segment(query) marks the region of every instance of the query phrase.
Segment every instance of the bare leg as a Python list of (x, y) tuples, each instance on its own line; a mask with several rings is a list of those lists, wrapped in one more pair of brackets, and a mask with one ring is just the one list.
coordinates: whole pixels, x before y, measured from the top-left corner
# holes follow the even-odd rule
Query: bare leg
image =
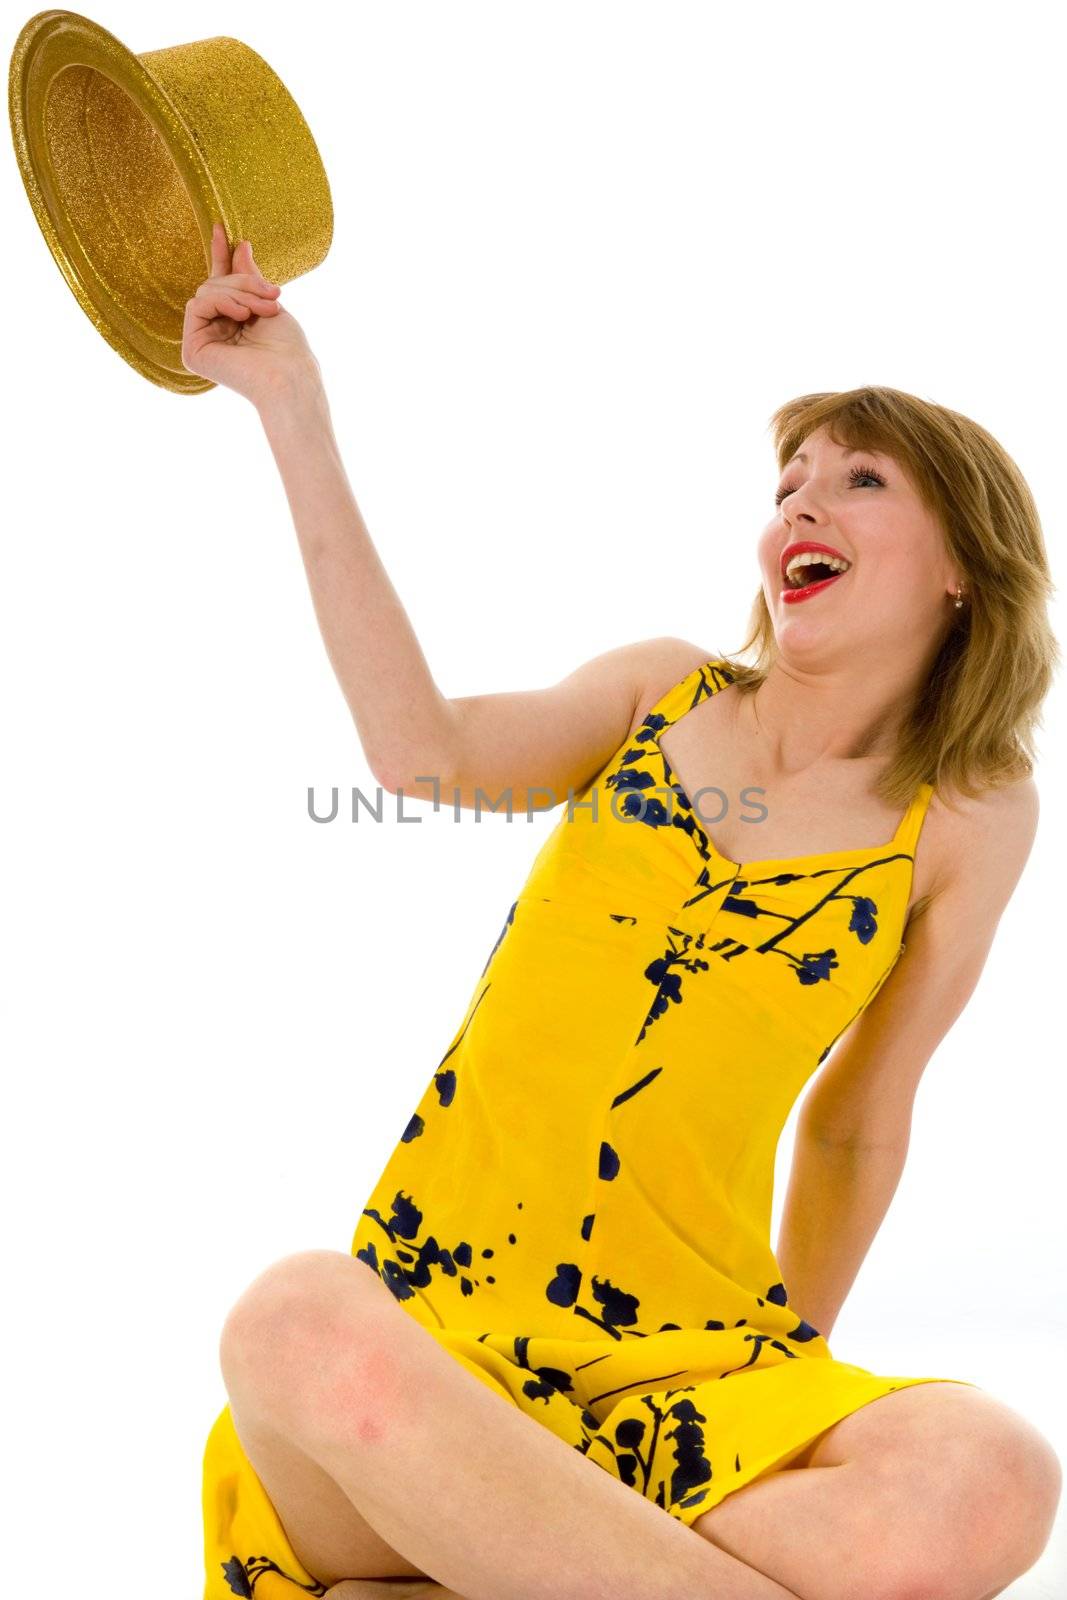
[(1029, 1423), (986, 1392), (944, 1382), (909, 1387), (881, 1397), (832, 1426), (803, 1456), (810, 1464), (770, 1474), (733, 1493), (693, 1522), (694, 1530), (806, 1598), (848, 1600), (876, 1594), (935, 1593), (943, 1600), (991, 1600), (1036, 1561), (1051, 1531), (1059, 1497), (1059, 1465), (1047, 1443)]
[(534, 1419), (490, 1391), (426, 1334), (365, 1265), (338, 1252), (320, 1251), (287, 1258), (260, 1276), (232, 1310), (222, 1339), (224, 1375), (237, 1418), (243, 1397), (330, 1475), (378, 1535), (420, 1570), (467, 1600), (557, 1600), (562, 1592), (599, 1600), (797, 1600), (796, 1594), (711, 1543), (574, 1450)]
[[(430, 1581), (421, 1582), (402, 1580), (346, 1580), (329, 1589), (322, 1600), (465, 1600), (454, 1591)], [(1009, 1585), (1004, 1585), (982, 1596), (980, 1600), (994, 1600), (1006, 1591)]]
[[(783, 1582), (789, 1581), (805, 1600), (850, 1600), (868, 1593), (919, 1593), (909, 1566), (913, 1542), (922, 1530), (904, 1479), (897, 1493), (890, 1492), (868, 1465), (851, 1462), (775, 1472), (736, 1491), (695, 1521), (693, 1530), (723, 1549), (736, 1554)], [(980, 1600), (974, 1589), (953, 1595), (953, 1600)]]
[(345, 1580), (329, 1588), (321, 1600), (465, 1600), (452, 1590), (446, 1589), (431, 1580), (420, 1582), (413, 1580), (370, 1580)]

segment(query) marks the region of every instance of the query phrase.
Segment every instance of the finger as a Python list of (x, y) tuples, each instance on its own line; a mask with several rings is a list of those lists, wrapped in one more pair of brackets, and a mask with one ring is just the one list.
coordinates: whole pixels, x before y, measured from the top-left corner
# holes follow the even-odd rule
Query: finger
[(212, 288), (238, 288), (251, 290), (258, 293), (276, 295), (281, 293), (280, 286), (269, 282), (257, 273), (226, 273), (206, 280), (198, 286), (198, 294), (208, 291)]
[(231, 270), (231, 262), (229, 249), (224, 228), (220, 221), (215, 221), (212, 227), (211, 250), (211, 277), (217, 277), (227, 275)]
[(256, 311), (278, 311), (282, 309), (278, 301), (267, 297), (254, 290), (235, 288), (224, 291), (240, 303), (246, 304)]
[(218, 289), (196, 297), (189, 303), (189, 307), (203, 322), (210, 322), (221, 317), (229, 317), (234, 320), (243, 320), (253, 313), (251, 307), (240, 302), (232, 294)]
[(280, 286), (271, 284), (271, 281), (265, 278), (255, 260), (251, 243), (250, 241), (246, 240), (242, 242), (247, 246), (247, 257), (248, 267), (252, 275), (256, 277), (261, 284), (265, 284), (280, 291)]
[(271, 283), (260, 275), (258, 271), (242, 273), (233, 273), (225, 275), (223, 280), (226, 285), (237, 288), (248, 289), (262, 294), (267, 293), (277, 294), (281, 292), (280, 286)]
[(223, 290), (209, 288), (207, 292), (194, 296), (187, 304), (187, 313), (198, 321), (201, 328), (223, 317), (243, 322), (254, 313), (252, 307), (239, 301), (234, 295)]
[(269, 315), (279, 313), (283, 309), (278, 302), (245, 290), (230, 289), (210, 280), (202, 286), (196, 295), (187, 302), (187, 315), (197, 321), (200, 329), (220, 317), (228, 317), (236, 321), (246, 321), (252, 314)]
[(268, 286), (263, 289), (257, 288), (258, 280), (245, 276), (231, 275), (225, 278), (207, 280), (199, 286), (195, 298), (202, 307), (220, 296), (228, 295), (245, 301), (257, 311), (282, 310), (279, 299), (280, 290), (275, 286)]

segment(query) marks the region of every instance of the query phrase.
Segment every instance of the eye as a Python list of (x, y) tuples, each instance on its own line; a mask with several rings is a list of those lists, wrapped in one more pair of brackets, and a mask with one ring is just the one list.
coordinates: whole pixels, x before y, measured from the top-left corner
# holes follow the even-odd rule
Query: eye
[[(885, 479), (873, 469), (869, 469), (859, 466), (854, 466), (849, 473), (849, 480), (854, 488), (859, 479), (867, 478), (871, 479), (880, 486), (885, 487)], [(780, 506), (784, 498), (793, 491), (788, 487), (783, 487), (775, 495), (775, 506)]]

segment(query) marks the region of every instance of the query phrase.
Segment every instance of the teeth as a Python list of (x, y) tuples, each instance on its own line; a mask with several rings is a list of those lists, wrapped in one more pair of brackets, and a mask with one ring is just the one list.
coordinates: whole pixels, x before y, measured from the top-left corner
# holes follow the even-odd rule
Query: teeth
[(818, 564), (826, 566), (837, 572), (847, 572), (851, 564), (843, 559), (819, 552), (809, 551), (796, 554), (790, 560), (786, 569), (786, 578), (793, 586), (798, 587), (805, 581), (802, 569), (813, 564)]

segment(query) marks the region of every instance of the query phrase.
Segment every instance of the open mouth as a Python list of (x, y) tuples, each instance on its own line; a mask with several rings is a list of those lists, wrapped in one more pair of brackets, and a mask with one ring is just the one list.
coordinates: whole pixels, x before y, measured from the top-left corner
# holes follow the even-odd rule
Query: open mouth
[(848, 567), (843, 569), (827, 562), (813, 561), (795, 569), (788, 576), (786, 586), (781, 592), (781, 600), (790, 603), (794, 603), (827, 589), (848, 573)]
[(835, 552), (823, 553), (816, 548), (802, 548), (795, 553), (787, 563), (784, 576), (785, 586), (781, 592), (781, 600), (791, 603), (818, 593), (827, 588), (850, 570), (851, 563)]

